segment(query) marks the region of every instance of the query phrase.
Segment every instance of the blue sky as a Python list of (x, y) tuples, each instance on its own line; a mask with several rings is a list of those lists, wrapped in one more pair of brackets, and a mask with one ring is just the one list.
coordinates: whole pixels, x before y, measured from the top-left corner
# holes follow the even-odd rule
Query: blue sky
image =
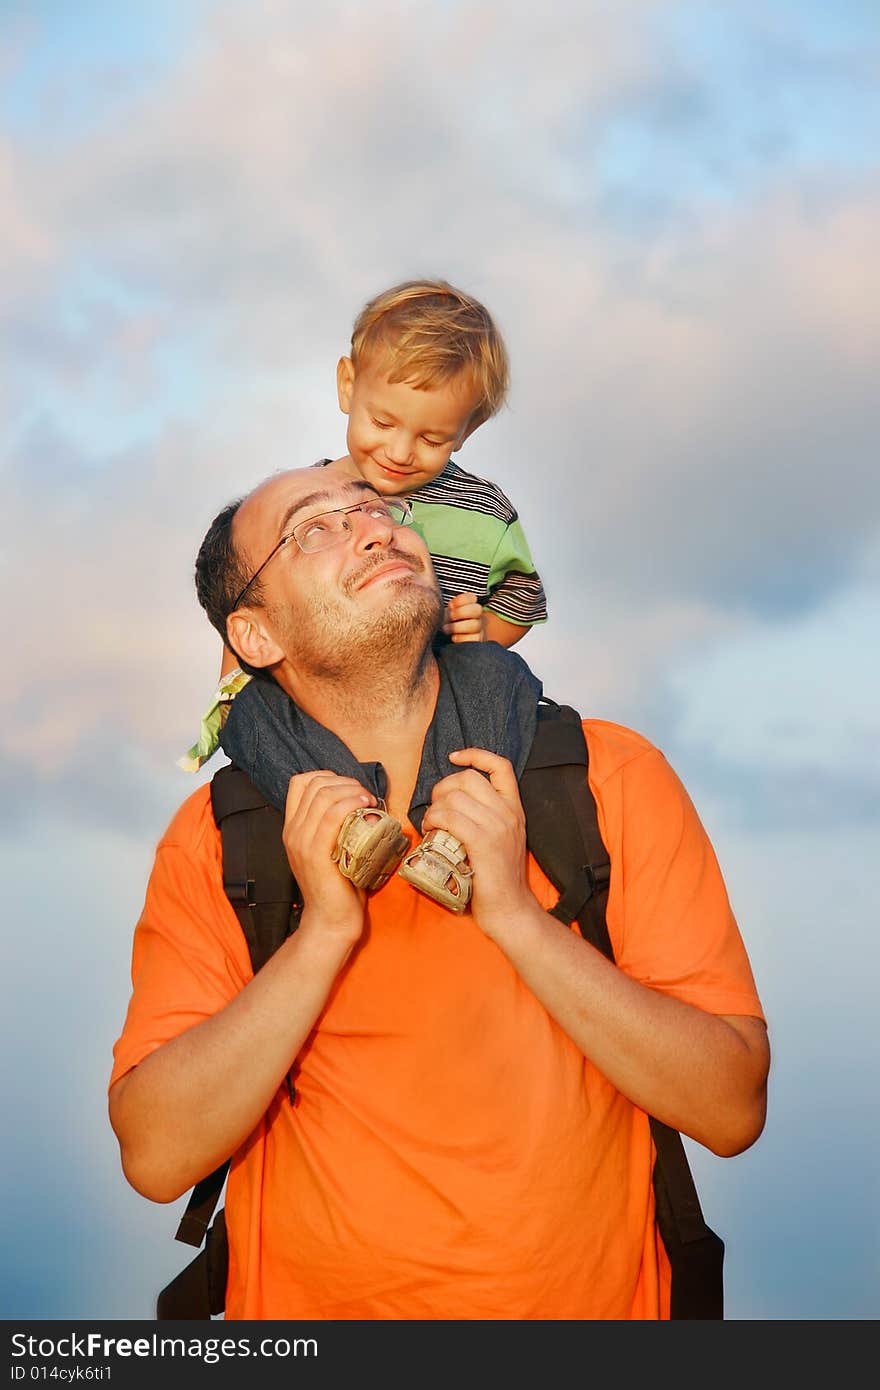
[(440, 274), (482, 297), (505, 331), (514, 369), (510, 406), (466, 443), (461, 463), (498, 481), (518, 506), (548, 592), (551, 620), (518, 648), (554, 697), (637, 728), (661, 747), (684, 779), (718, 851), (771, 1023), (774, 1059), (767, 1130), (753, 1150), (732, 1161), (693, 1151), (709, 1219), (727, 1237), (729, 1316), (761, 1319), (874, 1318), (880, 1310), (876, 1181), (876, 850), (880, 803), (880, 482), (876, 381), (880, 336), (880, 34), (875, 5), (642, 0), (533, 6), (477, 1), (310, 5), (258, 4), (6, 5), (0, 36), (0, 348), (5, 522), (0, 571), (12, 607), (0, 737), (2, 867), (9, 886), (3, 1084), (16, 1132), (3, 1157), (17, 1198), (3, 1212), (7, 1267), (0, 1306), (6, 1318), (150, 1317), (156, 1289), (186, 1258), (172, 1238), (177, 1210), (151, 1206), (125, 1186), (106, 1116), (105, 1086), (127, 999), (130, 942), (157, 838), (193, 782), (175, 767), (213, 685), (219, 653), (192, 591), (192, 558), (217, 508), (274, 469), (343, 451), (332, 374), (358, 308), (373, 292), (415, 274)]

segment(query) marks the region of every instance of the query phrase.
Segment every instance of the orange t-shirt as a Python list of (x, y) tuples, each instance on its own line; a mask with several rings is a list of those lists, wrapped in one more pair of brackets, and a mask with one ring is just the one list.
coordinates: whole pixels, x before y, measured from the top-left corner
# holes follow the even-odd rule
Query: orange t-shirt
[[(655, 1230), (651, 1177), (653, 1153), (647, 1117), (617, 1092), (558, 1026), (468, 914), (455, 916), (395, 876), (368, 900), (368, 923), (297, 1063), (295, 1106), (281, 1087), (267, 1114), (233, 1159), (225, 1202), (231, 1252), (226, 1319), (649, 1319), (669, 1316), (668, 1264)], [(659, 751), (628, 728), (586, 720), (591, 779), (612, 864), (607, 922), (618, 966), (641, 983), (714, 1013), (763, 1016), (754, 981), (713, 851), (685, 790)], [(160, 844), (133, 946), (133, 992), (110, 1084), (168, 1040), (222, 1009), (252, 977), (244, 936), (222, 888), (220, 844), (205, 786), (183, 803)], [(541, 905), (551, 907), (558, 896), (532, 860), (529, 881)]]

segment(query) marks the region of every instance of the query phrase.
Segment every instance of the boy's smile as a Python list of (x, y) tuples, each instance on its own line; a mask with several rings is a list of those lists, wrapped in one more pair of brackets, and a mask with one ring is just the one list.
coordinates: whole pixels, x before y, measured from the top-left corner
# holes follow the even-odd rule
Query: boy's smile
[(418, 388), (407, 382), (392, 382), (377, 368), (365, 363), (356, 373), (351, 358), (343, 357), (337, 367), (337, 383), (340, 408), (348, 415), (347, 446), (349, 450), (348, 471), (370, 483), (380, 495), (392, 496), (409, 493), (437, 477), (446, 465), (452, 452), (461, 446), (475, 425), (471, 425), (479, 403), (479, 391), (466, 373), (436, 387)]

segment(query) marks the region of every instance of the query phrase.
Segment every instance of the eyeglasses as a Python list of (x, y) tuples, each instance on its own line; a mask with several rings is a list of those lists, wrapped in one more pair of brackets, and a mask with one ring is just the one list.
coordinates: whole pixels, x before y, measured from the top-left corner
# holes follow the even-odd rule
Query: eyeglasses
[(372, 520), (382, 520), (393, 526), (406, 526), (414, 524), (410, 502), (403, 499), (385, 499), (373, 498), (353, 505), (318, 514), (298, 523), (282, 537), (235, 598), (230, 611), (238, 608), (244, 596), (276, 554), (293, 539), (303, 553), (310, 554), (329, 548), (343, 542), (353, 529), (348, 517), (353, 513), (360, 513)]

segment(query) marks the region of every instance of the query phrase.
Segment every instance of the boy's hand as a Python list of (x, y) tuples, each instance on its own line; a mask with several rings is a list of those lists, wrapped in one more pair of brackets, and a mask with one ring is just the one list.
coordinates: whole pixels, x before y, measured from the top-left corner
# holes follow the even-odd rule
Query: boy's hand
[(475, 593), (462, 593), (454, 596), (447, 605), (443, 627), (443, 632), (450, 636), (453, 642), (479, 642), (485, 640), (484, 619), (484, 611)]

